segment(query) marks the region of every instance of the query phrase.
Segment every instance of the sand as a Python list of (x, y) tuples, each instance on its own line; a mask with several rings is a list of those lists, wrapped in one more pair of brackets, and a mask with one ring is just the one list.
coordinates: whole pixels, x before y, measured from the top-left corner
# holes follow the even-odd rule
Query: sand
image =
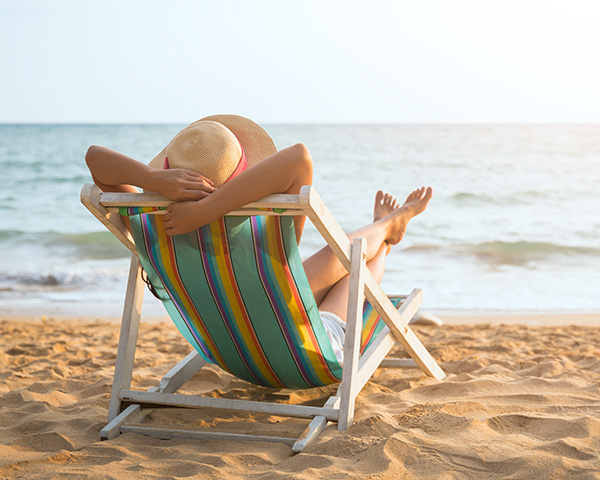
[[(40, 479), (169, 479), (173, 478), (326, 479), (352, 478), (405, 479), (600, 479), (600, 325), (568, 325), (535, 326), (513, 323), (460, 323), (458, 318), (441, 328), (419, 327), (414, 328), (448, 375), (442, 383), (428, 378), (415, 369), (380, 369), (358, 397), (355, 425), (341, 433), (332, 425), (302, 453), (295, 456), (287, 445), (277, 443), (152, 439), (129, 433), (103, 443), (97, 436), (106, 419), (118, 336), (118, 323), (107, 321), (0, 317), (0, 478)], [(135, 388), (146, 389), (157, 384), (156, 379), (191, 349), (168, 322), (143, 323), (136, 362)], [(252, 414), (227, 414), (219, 420), (196, 410), (175, 411), (163, 409), (152, 414), (150, 421), (173, 426), (215, 426), (225, 431), (253, 431), (258, 434), (299, 434), (306, 422)], [(280, 401), (316, 403), (333, 392), (329, 388), (298, 392), (278, 392), (252, 386), (212, 367), (200, 373), (185, 387), (186, 393), (195, 390), (232, 398), (275, 399)]]

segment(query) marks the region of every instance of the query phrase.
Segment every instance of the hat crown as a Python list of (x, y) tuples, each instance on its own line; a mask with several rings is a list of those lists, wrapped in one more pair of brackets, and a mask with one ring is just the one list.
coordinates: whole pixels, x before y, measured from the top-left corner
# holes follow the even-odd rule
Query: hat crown
[(186, 168), (200, 173), (211, 180), (216, 188), (244, 169), (251, 167), (277, 151), (273, 141), (265, 130), (250, 119), (236, 115), (223, 114), (205, 117), (189, 125), (176, 135), (171, 141), (154, 159), (149, 162), (149, 166), (156, 169), (163, 169), (165, 165), (165, 157), (167, 157), (169, 168)]
[(236, 168), (242, 156), (242, 149), (239, 142), (233, 133), (226, 127), (219, 123), (211, 121), (200, 121), (187, 127), (177, 134), (167, 147), (166, 154), (170, 168), (182, 168), (195, 171), (207, 177), (217, 185), (221, 185), (229, 178)]

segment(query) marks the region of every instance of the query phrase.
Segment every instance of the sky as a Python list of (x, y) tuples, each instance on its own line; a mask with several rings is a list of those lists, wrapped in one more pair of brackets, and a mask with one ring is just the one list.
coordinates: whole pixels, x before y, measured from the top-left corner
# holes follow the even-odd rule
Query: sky
[(368, 0), (358, 1), (346, 0), (194, 0), (0, 0), (0, 123), (187, 123), (213, 113), (237, 113), (263, 123), (558, 123), (600, 122), (600, 64), (598, 60), (600, 4), (597, 0)]

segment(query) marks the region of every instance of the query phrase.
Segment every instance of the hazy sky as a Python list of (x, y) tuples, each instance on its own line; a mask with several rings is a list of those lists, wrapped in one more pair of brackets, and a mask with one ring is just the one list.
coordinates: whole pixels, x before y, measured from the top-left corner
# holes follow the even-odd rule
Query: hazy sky
[(262, 122), (600, 122), (600, 53), (600, 3), (596, 0), (410, 0), (317, 1), (139, 0), (0, 0), (0, 122), (102, 122), (185, 123), (212, 113), (238, 113)]

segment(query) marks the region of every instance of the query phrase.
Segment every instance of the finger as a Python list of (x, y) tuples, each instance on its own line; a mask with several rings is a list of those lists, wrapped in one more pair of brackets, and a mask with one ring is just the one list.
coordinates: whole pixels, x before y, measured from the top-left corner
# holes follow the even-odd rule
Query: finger
[(174, 210), (170, 212), (167, 212), (167, 213), (163, 215), (164, 222), (166, 226), (171, 226), (174, 220), (175, 214)]
[(185, 193), (185, 200), (200, 200), (204, 198), (205, 198), (213, 193), (213, 192), (209, 191), (199, 190), (187, 190)]
[(181, 191), (182, 196), (188, 197), (189, 199), (202, 198), (208, 194), (213, 193), (216, 189), (208, 185), (201, 186), (197, 185), (190, 185), (183, 189), (182, 193)]
[(205, 179), (197, 177), (199, 178), (189, 178), (183, 179), (180, 183), (181, 187), (186, 188), (194, 188), (196, 189), (201, 188), (212, 189), (216, 188)]
[(214, 187), (213, 183), (211, 181), (210, 184), (206, 178), (203, 183), (201, 185), (205, 188), (211, 191), (217, 190), (215, 189), (218, 187)]
[(194, 180), (198, 180), (198, 179), (205, 182), (210, 185), (214, 185), (214, 182), (208, 178), (198, 172), (188, 171), (188, 172), (192, 178), (196, 179)]
[(206, 191), (207, 192), (211, 193), (215, 191), (216, 189), (215, 187), (209, 184), (202, 184), (198, 186), (197, 189)]
[(205, 181), (210, 185), (214, 185), (214, 182), (208, 178), (202, 175), (200, 175), (204, 180)]

